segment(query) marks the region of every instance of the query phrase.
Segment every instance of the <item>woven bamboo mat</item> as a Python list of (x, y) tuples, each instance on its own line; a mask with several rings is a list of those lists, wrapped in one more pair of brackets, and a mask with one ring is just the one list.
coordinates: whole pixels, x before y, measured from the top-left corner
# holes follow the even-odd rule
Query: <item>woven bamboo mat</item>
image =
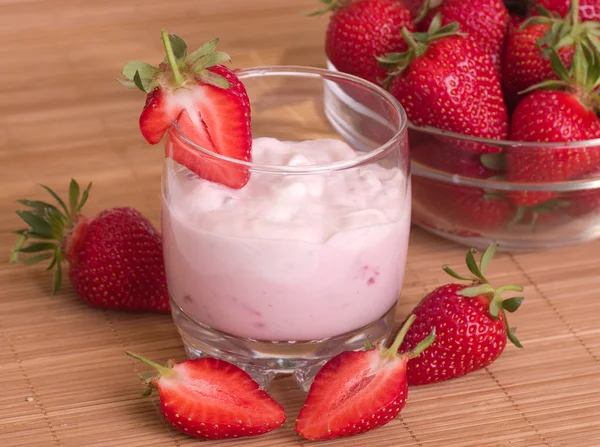
[[(134, 205), (158, 226), (161, 153), (144, 143), (136, 127), (142, 96), (127, 92), (112, 79), (127, 59), (162, 60), (158, 31), (162, 26), (196, 44), (220, 35), (220, 49), (230, 52), (237, 67), (264, 64), (299, 64), (323, 66), (323, 36), (326, 20), (304, 18), (300, 13), (319, 5), (313, 0), (186, 0), (168, 1), (0, 0), (0, 180), (0, 253), (7, 257), (14, 240), (9, 231), (17, 227), (14, 199), (40, 197), (39, 181), (54, 187), (63, 195), (70, 177), (95, 184), (87, 210), (91, 214), (110, 206)], [(492, 272), (493, 280), (516, 282), (526, 286), (526, 302), (512, 320), (526, 349), (509, 348), (493, 366), (452, 382), (411, 389), (408, 403), (401, 416), (385, 427), (359, 437), (321, 443), (328, 446), (427, 447), (541, 446), (600, 447), (600, 281), (599, 242), (580, 247), (556, 250), (541, 254), (499, 255)], [(127, 348), (159, 361), (184, 358), (183, 349), (169, 316), (127, 314), (94, 310), (77, 300), (68, 286), (57, 297), (50, 297), (50, 278), (43, 268), (28, 268), (0, 264), (0, 447), (190, 446), (200, 442), (169, 430), (157, 412), (157, 400), (138, 397), (143, 388), (137, 377), (145, 368), (123, 355)], [(414, 229), (411, 237), (408, 270), (397, 317), (403, 318), (424, 293), (446, 280), (441, 263), (461, 264), (465, 249)], [(264, 437), (202, 445), (239, 446), (297, 446), (314, 445), (293, 435), (293, 422), (304, 397), (287, 378), (275, 381), (271, 392), (286, 408), (289, 422), (282, 428)]]

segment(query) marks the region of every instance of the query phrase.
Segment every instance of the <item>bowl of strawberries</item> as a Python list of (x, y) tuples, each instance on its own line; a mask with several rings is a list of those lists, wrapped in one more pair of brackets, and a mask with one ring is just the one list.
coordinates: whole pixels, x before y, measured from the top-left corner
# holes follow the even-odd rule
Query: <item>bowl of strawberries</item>
[[(330, 14), (325, 41), (328, 68), (352, 74), (380, 85), (395, 97), (408, 116), (412, 171), (413, 223), (444, 238), (478, 248), (494, 241), (508, 251), (531, 250), (582, 243), (600, 236), (600, 0), (531, 0), (527, 3), (496, 0), (353, 0), (331, 0), (320, 13)], [(365, 120), (357, 119), (354, 127), (376, 140), (386, 126), (363, 101), (338, 88), (325, 97), (348, 108), (362, 107)], [(356, 129), (347, 129), (349, 141)]]

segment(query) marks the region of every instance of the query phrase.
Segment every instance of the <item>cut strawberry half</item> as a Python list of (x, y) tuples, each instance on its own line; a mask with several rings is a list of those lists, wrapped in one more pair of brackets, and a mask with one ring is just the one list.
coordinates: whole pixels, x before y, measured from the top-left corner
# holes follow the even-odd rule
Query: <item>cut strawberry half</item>
[(171, 360), (166, 368), (134, 353), (127, 352), (128, 355), (137, 359), (156, 369), (160, 375), (145, 380), (149, 387), (143, 395), (150, 395), (154, 387), (159, 391), (162, 414), (174, 428), (188, 435), (203, 439), (227, 439), (261, 435), (280, 427), (286, 419), (283, 407), (273, 399), (245, 372), (234, 365), (224, 361), (212, 358), (203, 358), (176, 363)]
[[(157, 144), (176, 121), (183, 136), (203, 149), (227, 157), (243, 161), (251, 161), (252, 135), (250, 121), (250, 103), (244, 86), (235, 74), (221, 63), (230, 59), (227, 54), (215, 51), (218, 39), (213, 40), (187, 56), (187, 45), (180, 37), (167, 34), (163, 29), (162, 36), (167, 58), (157, 67), (138, 61), (128, 62), (121, 73), (127, 78), (118, 80), (129, 88), (138, 88), (147, 94), (145, 106), (140, 116), (139, 125), (141, 133), (150, 144)], [(202, 178), (221, 183), (232, 188), (242, 188), (249, 181), (249, 169), (235, 162), (222, 160), (202, 152), (182, 139), (176, 132), (170, 132), (166, 145), (166, 156), (178, 162)]]
[(382, 347), (359, 352), (353, 351), (342, 352), (329, 360), (317, 374), (296, 422), (296, 430), (301, 436), (311, 440), (323, 440), (351, 436), (371, 430), (386, 424), (400, 413), (406, 402), (408, 393), (406, 371), (408, 359), (415, 357), (432, 344), (435, 338), (435, 330), (411, 352), (399, 355), (397, 351), (415, 318), (413, 314), (407, 321), (399, 333), (393, 345), (387, 350)]

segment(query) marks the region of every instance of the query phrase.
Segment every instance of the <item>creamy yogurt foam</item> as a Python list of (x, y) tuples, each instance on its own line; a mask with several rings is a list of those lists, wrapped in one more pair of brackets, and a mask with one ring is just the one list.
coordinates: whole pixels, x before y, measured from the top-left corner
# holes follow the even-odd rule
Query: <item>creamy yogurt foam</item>
[[(253, 172), (247, 185), (238, 191), (178, 171), (184, 169), (173, 162), (174, 169), (168, 168), (162, 217), (165, 260), (169, 290), (175, 302), (191, 318), (214, 329), (244, 338), (279, 341), (302, 341), (328, 338), (360, 328), (381, 318), (396, 302), (403, 279), (410, 222), (410, 192), (405, 175), (398, 169), (372, 164), (346, 170), (307, 175), (281, 175)], [(259, 137), (253, 141), (252, 155), (254, 163), (285, 166), (324, 164), (357, 157), (357, 153), (342, 141), (330, 139), (291, 142)]]

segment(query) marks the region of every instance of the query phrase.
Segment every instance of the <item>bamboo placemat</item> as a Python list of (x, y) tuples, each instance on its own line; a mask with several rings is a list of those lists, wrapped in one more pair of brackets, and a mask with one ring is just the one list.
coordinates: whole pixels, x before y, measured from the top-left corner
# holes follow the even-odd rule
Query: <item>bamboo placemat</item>
[[(70, 177), (95, 184), (87, 211), (91, 215), (109, 206), (133, 205), (158, 225), (161, 151), (147, 146), (137, 131), (137, 119), (143, 97), (127, 92), (112, 79), (128, 59), (162, 60), (158, 32), (162, 26), (196, 44), (220, 35), (220, 49), (230, 52), (237, 67), (261, 64), (294, 64), (323, 66), (323, 35), (327, 19), (307, 19), (299, 13), (319, 6), (314, 0), (281, 1), (271, 0), (84, 1), (52, 0), (0, 0), (0, 53), (3, 63), (0, 73), (0, 252), (7, 257), (14, 240), (9, 231), (18, 227), (14, 199), (40, 197), (39, 182), (53, 186), (63, 195)], [(320, 443), (327, 446), (428, 447), (541, 446), (600, 447), (600, 286), (599, 263), (600, 241), (579, 247), (553, 250), (542, 254), (499, 255), (492, 269), (493, 280), (522, 283), (526, 288), (526, 302), (512, 320), (526, 349), (509, 348), (492, 367), (450, 382), (410, 390), (409, 402), (401, 416), (385, 427), (358, 437)], [(123, 355), (127, 348), (159, 361), (185, 358), (180, 340), (168, 315), (136, 315), (95, 310), (77, 300), (68, 286), (58, 296), (50, 297), (50, 279), (42, 267), (28, 268), (0, 264), (0, 447), (183, 446), (200, 442), (169, 430), (157, 412), (157, 398), (141, 399), (142, 385), (136, 377), (145, 368)], [(405, 286), (397, 313), (402, 319), (425, 292), (447, 280), (440, 268), (441, 263), (461, 264), (465, 249), (413, 228)], [(284, 427), (266, 436), (235, 441), (202, 444), (226, 446), (295, 446), (316, 445), (293, 435), (293, 422), (304, 397), (289, 378), (276, 380), (270, 392), (285, 406), (289, 419)]]

